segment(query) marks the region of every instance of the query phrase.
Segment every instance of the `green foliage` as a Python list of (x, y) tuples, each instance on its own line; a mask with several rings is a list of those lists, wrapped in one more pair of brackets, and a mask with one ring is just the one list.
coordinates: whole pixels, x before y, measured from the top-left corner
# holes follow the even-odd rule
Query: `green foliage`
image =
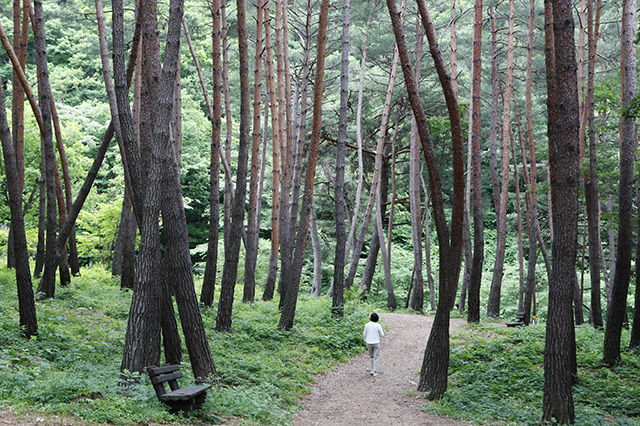
[[(19, 330), (14, 273), (0, 268), (0, 308), (3, 312), (0, 322), (0, 404), (14, 409), (76, 416), (91, 424), (108, 423), (123, 425), (186, 422), (181, 416), (168, 414), (167, 409), (158, 401), (146, 375), (139, 376), (140, 383), (124, 388), (119, 385), (121, 356), (131, 295), (130, 291), (120, 289), (118, 280), (99, 267), (83, 269), (83, 277), (73, 277), (71, 285), (57, 289), (56, 298), (36, 301), (40, 335), (29, 340), (22, 338)], [(366, 306), (354, 301), (346, 304), (344, 318), (331, 317), (331, 300), (301, 294), (294, 329), (285, 333), (277, 328), (280, 313), (277, 301), (252, 304), (237, 303), (234, 307), (233, 333), (215, 333), (215, 309), (203, 309), (203, 318), (219, 376), (219, 386), (212, 390), (202, 411), (195, 415), (207, 421), (212, 414), (240, 418), (244, 425), (281, 425), (287, 422), (300, 397), (307, 393), (315, 375), (363, 350), (361, 328), (370, 312)], [(185, 348), (184, 385), (193, 382)]]
[(22, 338), (18, 327), (17, 302), (15, 298), (15, 279), (12, 273), (3, 269), (0, 275), (0, 305), (5, 313), (0, 320), (0, 403), (24, 410), (61, 414), (72, 414), (90, 423), (107, 422), (124, 425), (150, 421), (164, 422), (172, 418), (161, 405), (157, 404), (151, 387), (143, 385), (129, 390), (129, 395), (123, 395), (118, 383), (120, 358), (131, 292), (120, 290), (118, 282), (101, 268), (83, 269), (83, 276), (74, 278), (69, 286), (57, 289), (57, 299), (36, 301), (40, 335), (29, 340)]
[[(545, 329), (544, 324), (512, 329), (496, 324), (486, 323), (467, 327), (464, 331), (452, 335), (449, 387), (444, 397), (439, 402), (430, 402), (423, 407), (425, 411), (461, 418), (477, 424), (540, 425), (544, 378), (543, 364)], [(637, 370), (640, 363), (640, 353), (636, 351), (622, 353), (624, 366), (611, 370), (601, 362), (603, 333), (585, 325), (576, 329), (578, 372), (578, 383), (574, 388), (574, 399), (577, 425), (640, 425), (640, 410), (637, 403), (640, 393), (637, 384)]]
[[(331, 300), (301, 294), (296, 313), (296, 322), (293, 330), (286, 332), (278, 330), (277, 325), (280, 314), (277, 301), (248, 304), (238, 304), (234, 306), (233, 333), (228, 334), (210, 333), (209, 338), (222, 385), (212, 398), (213, 412), (222, 415), (244, 416), (249, 424), (283, 424), (293, 410), (298, 399), (307, 392), (314, 376), (340, 361), (344, 361), (364, 349), (361, 337), (361, 328), (369, 312), (366, 307), (356, 302), (346, 304), (344, 318), (335, 318), (330, 315)], [(215, 316), (215, 310), (203, 310), (206, 329), (213, 330)]]

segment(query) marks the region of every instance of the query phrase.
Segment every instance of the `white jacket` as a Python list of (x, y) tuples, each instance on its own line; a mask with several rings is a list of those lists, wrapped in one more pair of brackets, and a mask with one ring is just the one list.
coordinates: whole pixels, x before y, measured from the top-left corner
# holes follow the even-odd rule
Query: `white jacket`
[(363, 333), (363, 338), (367, 344), (379, 344), (382, 336), (384, 336), (383, 329), (379, 323), (370, 321), (365, 325)]

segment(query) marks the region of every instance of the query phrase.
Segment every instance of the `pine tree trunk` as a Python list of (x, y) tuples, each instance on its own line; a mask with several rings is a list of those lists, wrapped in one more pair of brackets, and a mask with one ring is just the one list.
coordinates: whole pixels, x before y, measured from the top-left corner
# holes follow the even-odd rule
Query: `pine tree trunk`
[(40, 160), (40, 176), (38, 182), (39, 201), (38, 206), (38, 238), (36, 248), (34, 274), (34, 278), (41, 278), (44, 269), (45, 255), (46, 223), (46, 197), (45, 176), (46, 172), (44, 166), (44, 161)]
[(210, 209), (208, 238), (207, 257), (200, 299), (201, 303), (209, 307), (213, 306), (215, 288), (217, 272), (220, 211), (220, 180), (219, 176), (220, 170), (220, 159), (225, 157), (220, 155), (221, 147), (221, 129), (222, 99), (221, 95), (222, 77), (221, 48), (221, 0), (213, 0), (211, 8), (212, 14), (212, 78), (213, 82), (212, 93), (213, 100), (210, 115), (212, 131), (210, 149), (210, 186), (209, 205)]
[(365, 68), (367, 53), (367, 39), (373, 16), (372, 14), (367, 21), (363, 38), (362, 55), (359, 78), (358, 100), (356, 112), (356, 131), (358, 166), (358, 180), (355, 198), (354, 200), (355, 204), (353, 211), (353, 215), (349, 230), (349, 234), (346, 239), (345, 258), (345, 267), (349, 259), (349, 254), (354, 243), (356, 227), (359, 214), (364, 176), (362, 133), (362, 114), (364, 91)]
[(376, 197), (376, 220), (375, 227), (377, 231), (377, 236), (379, 240), (379, 249), (381, 253), (387, 293), (387, 307), (393, 311), (397, 306), (390, 273), (388, 254), (385, 246), (385, 242), (383, 224), (383, 218), (386, 214), (386, 205), (388, 181), (388, 154), (385, 146), (383, 156), (383, 160), (379, 177), (380, 181), (378, 187)]
[[(161, 181), (162, 177), (160, 158), (156, 154), (160, 149), (157, 145), (146, 160), (147, 174), (148, 181), (144, 181), (139, 166), (144, 158), (137, 158), (138, 153), (132, 125), (133, 121), (128, 103), (128, 96), (125, 102), (123, 94), (126, 84), (121, 85), (122, 62), (116, 63), (116, 56), (121, 57), (124, 49), (122, 37), (122, 2), (113, 2), (114, 60), (114, 75), (120, 118), (118, 126), (122, 142), (128, 149), (125, 155), (131, 180), (136, 196), (134, 206), (139, 217), (140, 233), (140, 247), (139, 260), (129, 316), (121, 366), (121, 372), (141, 372), (145, 366), (158, 365), (160, 358), (161, 314), (163, 304), (166, 298), (163, 287), (165, 278), (160, 249), (160, 235), (159, 222)], [(142, 49), (143, 91), (152, 91), (150, 85), (155, 81), (150, 74), (153, 70), (149, 63), (155, 59), (154, 52), (159, 52), (157, 35), (155, 3), (150, 0), (143, 0), (140, 4), (139, 19), (143, 27)], [(146, 136), (146, 129), (142, 129), (140, 134)], [(141, 208), (142, 195), (145, 207)], [(141, 187), (146, 182), (146, 189)], [(148, 101), (143, 99), (142, 104)]]
[[(640, 240), (636, 240), (635, 277), (635, 293), (634, 306), (629, 347), (631, 349), (637, 349), (640, 345)], [(640, 200), (640, 185), (636, 182), (636, 200)], [(640, 223), (640, 216), (638, 216), (638, 223)]]
[(118, 231), (113, 252), (113, 256), (112, 275), (121, 277), (121, 288), (133, 288), (133, 284), (135, 275), (135, 248), (137, 227), (133, 213), (130, 196), (130, 190), (125, 182), (125, 188)]
[[(519, 285), (518, 313), (522, 312), (523, 308), (525, 288), (524, 279), (524, 263), (523, 240), (522, 212), (520, 194), (520, 183), (518, 169), (518, 163), (513, 138), (511, 138), (510, 143), (512, 152), (514, 168), (515, 199), (517, 219), (518, 239), (518, 255)], [(521, 137), (521, 132), (518, 133)]]
[(123, 236), (122, 247), (123, 245), (122, 254), (123, 259), (122, 262), (121, 285), (122, 288), (133, 288), (135, 279), (136, 240), (137, 229), (137, 225), (135, 217), (133, 213), (130, 197), (127, 193), (126, 197), (125, 212), (125, 221), (121, 224), (125, 229)]
[(577, 282), (576, 271), (578, 190), (579, 178), (579, 110), (578, 101), (572, 2), (563, 0), (551, 2), (547, 0), (545, 5), (548, 107), (549, 158), (551, 172), (552, 214), (555, 230), (553, 242), (553, 261), (552, 278), (549, 284), (549, 302), (544, 359), (545, 377), (543, 403), (543, 422), (553, 419), (562, 424), (574, 423), (574, 408), (572, 394), (573, 377), (576, 371), (575, 335), (572, 310), (572, 293)]
[[(352, 254), (347, 277), (345, 281), (345, 288), (350, 288), (353, 284), (355, 277), (362, 248), (369, 224), (377, 196), (378, 187), (380, 180), (380, 172), (383, 160), (382, 158), (388, 129), (389, 117), (399, 57), (396, 48), (395, 51), (388, 80), (387, 89), (376, 150), (376, 155), (369, 199), (368, 203), (366, 207), (358, 238), (355, 244)], [(402, 10), (407, 1), (403, 1)]]
[(482, 176), (481, 115), (481, 57), (482, 35), (482, 10), (483, 4), (482, 0), (476, 0), (474, 8), (474, 25), (472, 71), (471, 114), (472, 171), (473, 201), (473, 217), (474, 235), (472, 267), (469, 281), (467, 322), (480, 322), (480, 292), (484, 254), (484, 232), (482, 198)]
[[(63, 192), (62, 184), (58, 168), (57, 161), (56, 161), (54, 169), (54, 177), (56, 192), (56, 203), (58, 211), (58, 221), (57, 228), (61, 226), (66, 218), (65, 200)], [(69, 268), (67, 243), (66, 243), (56, 249), (60, 256), (57, 260), (58, 263), (60, 286), (66, 286), (70, 283), (71, 277)], [(55, 148), (54, 150), (54, 156), (55, 154)]]
[[(627, 306), (627, 297), (630, 278), (631, 257), (633, 242), (632, 222), (633, 196), (633, 172), (635, 153), (635, 118), (623, 115), (621, 124), (620, 147), (620, 174), (619, 195), (618, 242), (616, 254), (616, 271), (613, 280), (611, 297), (607, 310), (607, 318), (605, 331), (603, 360), (609, 366), (614, 366), (621, 363), (620, 351), (621, 341), (621, 333)], [(623, 5), (623, 30), (622, 41), (624, 74), (623, 79), (623, 110), (628, 107), (636, 95), (636, 50), (634, 42), (636, 38), (636, 0), (624, 0)]]
[(609, 281), (606, 287), (606, 294), (608, 303), (610, 303), (613, 284), (615, 278), (617, 261), (616, 254), (617, 251), (616, 246), (615, 232), (616, 226), (613, 221), (614, 213), (613, 208), (612, 195), (607, 195), (606, 206), (608, 219), (607, 222), (608, 227), (607, 232), (608, 237), (609, 261)]
[(332, 313), (339, 316), (343, 316), (344, 308), (344, 275), (346, 246), (345, 203), (346, 192), (345, 187), (345, 157), (347, 133), (348, 107), (349, 90), (348, 86), (349, 68), (349, 38), (350, 16), (350, 0), (344, 0), (343, 9), (340, 87), (340, 108), (337, 149), (336, 153), (335, 204), (336, 246), (334, 261), (332, 304)]
[(264, 0), (257, 5), (256, 35), (254, 79), (253, 124), (249, 194), (249, 202), (245, 259), (243, 303), (253, 303), (255, 298), (255, 276), (258, 251), (258, 244), (260, 219), (257, 213), (259, 176), (260, 164), (260, 147), (261, 125), (260, 104), (262, 93), (262, 47), (263, 42), (262, 35), (263, 15), (262, 11)]
[[(528, 183), (528, 208), (527, 215), (529, 235), (528, 236), (529, 251), (526, 283), (523, 308), (520, 320), (528, 325), (531, 320), (531, 307), (533, 302), (536, 284), (537, 246), (538, 225), (537, 212), (537, 174), (535, 144), (533, 131), (532, 108), (532, 72), (533, 42), (535, 7), (535, 0), (530, 0), (529, 11), (529, 19), (527, 53), (526, 85), (525, 92), (527, 133), (530, 161), (530, 174), (524, 178)], [(526, 174), (526, 160), (525, 151), (523, 145), (523, 167)]]
[(47, 217), (46, 226), (46, 245), (44, 273), (36, 291), (41, 292), (47, 297), (53, 298), (55, 293), (55, 273), (58, 266), (57, 258), (58, 248), (56, 244), (57, 229), (58, 225), (57, 220), (55, 178), (56, 163), (53, 142), (53, 133), (51, 121), (51, 89), (49, 83), (46, 42), (44, 28), (43, 6), (41, 0), (35, 0), (34, 5), (34, 36), (36, 44), (36, 58), (38, 73), (39, 106), (43, 124), (42, 133), (43, 159), (46, 171), (45, 178), (45, 184), (47, 197), (46, 206)]
[[(24, 155), (24, 91), (21, 84), (19, 72), (14, 69), (12, 83), (12, 118), (11, 116), (13, 144), (20, 191), (24, 190), (24, 176), (25, 172)], [(29, 15), (28, 10), (22, 10), (21, 4), (21, 0), (13, 0), (13, 48), (18, 58), (19, 64), (23, 70), (26, 64), (26, 59), (29, 25)], [(9, 237), (7, 247), (7, 268), (16, 268), (16, 263), (13, 238), (13, 226), (10, 226)]]
[(514, 57), (513, 53), (514, 45), (514, 0), (509, 0), (508, 38), (507, 54), (506, 77), (502, 129), (501, 154), (501, 182), (499, 208), (497, 216), (497, 239), (496, 256), (487, 309), (487, 316), (492, 317), (496, 317), (500, 316), (500, 310), (501, 288), (504, 269), (504, 261), (506, 245), (506, 221), (509, 187), (509, 141), (511, 133), (511, 101), (513, 86), (513, 75)]
[(239, 69), (241, 88), (241, 95), (240, 132), (238, 144), (238, 154), (236, 184), (232, 208), (232, 218), (225, 251), (225, 260), (222, 274), (220, 298), (216, 320), (216, 331), (231, 332), (233, 302), (238, 268), (240, 247), (242, 239), (242, 233), (244, 226), (244, 206), (246, 197), (248, 152), (250, 144), (251, 119), (250, 98), (248, 47), (245, 0), (237, 0), (237, 7), (239, 56)]
[(500, 81), (498, 75), (498, 48), (496, 22), (494, 6), (489, 6), (489, 16), (491, 21), (492, 39), (492, 94), (490, 128), (490, 150), (489, 159), (492, 183), (492, 190), (494, 210), (497, 216), (500, 209), (500, 182), (498, 174), (497, 155), (498, 116), (498, 101), (500, 90)]
[[(56, 143), (60, 161), (60, 168), (62, 171), (62, 176), (64, 183), (64, 196), (62, 196), (62, 188), (60, 188), (60, 200), (59, 204), (60, 218), (60, 227), (65, 222), (68, 212), (72, 209), (73, 198), (71, 188), (71, 180), (68, 162), (65, 150), (60, 123), (55, 103), (52, 98), (51, 103), (51, 109), (55, 135)], [(71, 273), (75, 276), (80, 275), (80, 269), (76, 244), (75, 235), (75, 226), (71, 231), (67, 246), (63, 250), (68, 251), (68, 265), (71, 269)], [(70, 282), (70, 276), (66, 282)], [(61, 259), (64, 263), (65, 258)], [(68, 274), (67, 270), (64, 274)], [(61, 179), (58, 177), (58, 181)]]
[(378, 236), (378, 227), (373, 227), (372, 237), (367, 256), (359, 289), (361, 300), (366, 300), (371, 291), (372, 284), (380, 248), (380, 240)]
[[(224, 158), (227, 163), (231, 164), (231, 149), (232, 139), (233, 117), (231, 106), (231, 97), (229, 81), (229, 70), (228, 21), (226, 17), (226, 0), (221, 0), (222, 50), (222, 85), (224, 96), (225, 120), (225, 131)], [(229, 233), (231, 232), (232, 212), (232, 198), (234, 192), (231, 179), (225, 175), (224, 188), (224, 208), (223, 227), (225, 254), (229, 244)]]
[[(280, 206), (279, 212), (280, 266), (281, 271), (290, 268), (293, 257), (296, 222), (298, 217), (298, 197), (291, 194), (293, 181), (293, 144), (291, 131), (290, 90), (289, 85), (287, 48), (288, 42), (286, 38), (286, 2), (282, 0), (275, 0), (275, 27), (276, 43), (277, 71), (278, 126), (280, 146), (281, 187), (279, 200)], [(281, 296), (279, 305), (282, 309), (288, 288), (289, 282), (283, 279), (281, 274), (278, 281), (278, 286)]]
[(326, 40), (329, 6), (329, 0), (322, 0), (318, 33), (318, 39), (316, 61), (316, 77), (314, 83), (314, 93), (313, 122), (307, 162), (304, 188), (299, 225), (297, 232), (295, 250), (291, 268), (282, 271), (288, 286), (278, 327), (282, 330), (290, 330), (293, 326), (305, 249), (309, 226), (313, 197), (314, 182), (320, 139), (320, 133), (322, 121), (322, 98), (324, 82), (324, 72)]
[[(29, 338), (38, 334), (38, 328), (34, 297), (29, 264), (29, 260), (22, 207), (22, 194), (19, 174), (14, 146), (11, 136), (6, 115), (6, 111), (3, 107), (0, 111), (0, 139), (2, 146), (9, 198), (9, 205), (11, 212), (11, 220), (13, 232), (13, 248), (15, 263), (20, 327), (25, 337)], [(0, 80), (0, 105), (5, 105), (3, 85)]]
[(462, 247), (462, 235), (464, 192), (464, 166), (462, 148), (462, 135), (459, 108), (456, 95), (451, 82), (451, 78), (445, 67), (443, 57), (438, 45), (434, 27), (424, 1), (418, 0), (418, 6), (430, 49), (444, 94), (449, 114), (453, 151), (454, 198), (450, 234), (444, 211), (439, 168), (431, 141), (425, 114), (418, 93), (399, 14), (394, 0), (388, 0), (387, 5), (390, 15), (403, 72), (407, 91), (418, 127), (425, 157), (428, 166), (433, 199), (433, 209), (440, 247), (440, 286), (438, 308), (424, 357), (418, 389), (422, 391), (430, 391), (430, 398), (440, 398), (446, 390), (449, 355), (449, 319), (451, 300), (454, 296), (453, 291), (459, 272)]
[(394, 216), (397, 197), (396, 172), (396, 150), (400, 116), (396, 115), (395, 129), (391, 144), (391, 182), (392, 194), (390, 204), (387, 235), (387, 241), (386, 260), (384, 264), (385, 268), (385, 278), (387, 286), (388, 303), (387, 304), (390, 309), (395, 309), (397, 305), (393, 287), (393, 282), (391, 278), (391, 255), (393, 235)]
[(593, 2), (588, 2), (588, 39), (589, 45), (587, 87), (587, 122), (589, 138), (589, 172), (588, 179), (585, 179), (585, 199), (587, 215), (589, 238), (589, 264), (591, 287), (590, 321), (595, 328), (602, 328), (603, 324), (602, 315), (601, 298), (600, 255), (602, 248), (600, 224), (600, 208), (597, 169), (597, 140), (595, 124), (595, 112), (594, 89), (596, 53), (599, 33), (600, 15), (600, 0), (598, 0), (595, 15), (595, 25), (593, 21)]
[(313, 278), (311, 292), (312, 295), (321, 296), (322, 287), (322, 253), (315, 212), (315, 205), (312, 210), (310, 231), (313, 251)]
[(271, 29), (270, 0), (267, 0), (264, 4), (264, 20), (265, 38), (266, 58), (267, 64), (266, 77), (271, 111), (272, 143), (272, 201), (271, 224), (271, 251), (269, 261), (269, 265), (263, 297), (265, 301), (273, 299), (275, 291), (275, 285), (277, 280), (278, 260), (278, 252), (280, 248), (280, 176), (281, 172), (280, 145), (280, 126), (279, 121), (280, 117), (277, 110), (276, 72), (274, 66), (274, 59)]
[[(422, 221), (420, 187), (420, 144), (416, 120), (412, 116), (412, 121), (410, 145), (410, 154), (409, 197), (411, 217), (412, 236), (414, 260), (413, 271), (413, 291), (412, 291), (409, 305), (412, 309), (418, 312), (422, 312), (424, 308), (424, 281), (422, 271)], [(419, 22), (416, 22), (416, 81), (419, 85), (421, 69), (421, 63), (423, 55), (423, 46), (424, 32)], [(429, 240), (429, 235), (426, 235), (426, 239)]]
[(431, 201), (430, 191), (425, 183), (421, 172), (421, 180), (423, 191), (425, 194), (423, 216), (425, 239), (425, 273), (426, 271), (430, 300), (430, 308), (431, 312), (436, 312), (436, 295), (435, 284), (432, 271), (431, 262), (431, 236), (429, 214), (429, 205)]

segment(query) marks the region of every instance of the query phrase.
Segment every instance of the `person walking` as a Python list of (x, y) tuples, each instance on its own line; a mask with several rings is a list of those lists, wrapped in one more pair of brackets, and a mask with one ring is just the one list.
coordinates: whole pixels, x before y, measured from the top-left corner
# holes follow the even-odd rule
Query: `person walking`
[(364, 326), (363, 335), (369, 353), (371, 369), (369, 373), (373, 376), (378, 376), (378, 364), (380, 353), (380, 347), (381, 339), (384, 335), (383, 329), (378, 322), (379, 318), (378, 314), (374, 312), (370, 317), (370, 321)]

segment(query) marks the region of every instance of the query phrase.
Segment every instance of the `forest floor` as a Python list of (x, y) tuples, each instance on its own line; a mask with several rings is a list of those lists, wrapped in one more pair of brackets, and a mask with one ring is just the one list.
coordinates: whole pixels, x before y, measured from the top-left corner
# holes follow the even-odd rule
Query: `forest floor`
[[(386, 333), (382, 341), (379, 376), (372, 377), (367, 370), (369, 363), (368, 355), (363, 353), (319, 376), (312, 386), (310, 395), (302, 401), (300, 409), (292, 419), (291, 426), (333, 426), (352, 425), (367, 426), (371, 425), (382, 426), (396, 425), (411, 426), (469, 426), (469, 424), (456, 420), (423, 412), (420, 407), (424, 402), (424, 394), (416, 391), (423, 354), (433, 321), (433, 317), (412, 314), (384, 313), (381, 321)], [(35, 425), (76, 426), (89, 426), (84, 422), (74, 418), (24, 413), (16, 414), (10, 409), (0, 409), (0, 425), (31, 426)], [(465, 321), (458, 319), (451, 319), (451, 332), (458, 330)], [(225, 424), (234, 425), (234, 419), (226, 419)]]
[[(423, 354), (433, 321), (433, 317), (411, 314), (387, 313), (382, 315), (381, 323), (386, 331), (381, 344), (380, 371), (377, 377), (371, 376), (367, 370), (369, 366), (368, 354), (364, 353), (353, 357), (349, 361), (318, 377), (316, 382), (312, 387), (311, 393), (302, 403), (292, 422), (292, 426), (306, 426), (375, 425), (379, 426), (392, 425), (408, 425), (434, 426), (469, 425), (460, 421), (423, 412), (420, 407), (424, 402), (424, 394), (416, 391)], [(459, 329), (464, 321), (459, 319), (451, 319), (451, 333)]]

